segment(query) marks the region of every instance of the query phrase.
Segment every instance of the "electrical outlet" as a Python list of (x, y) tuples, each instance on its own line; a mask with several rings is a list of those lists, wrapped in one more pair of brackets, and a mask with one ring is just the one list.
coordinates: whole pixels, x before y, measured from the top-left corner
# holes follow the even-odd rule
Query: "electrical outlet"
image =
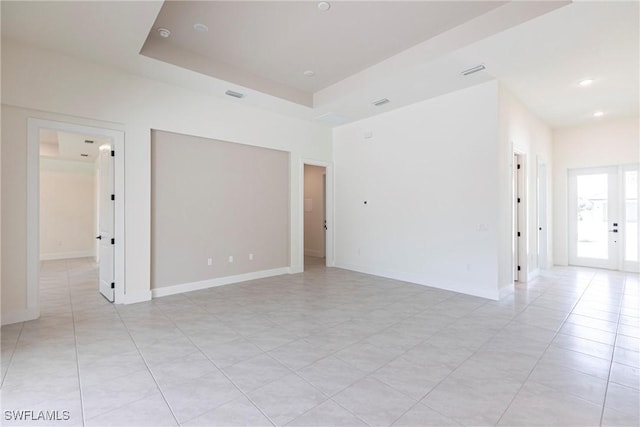
[(208, 266), (212, 266), (212, 258), (208, 258), (207, 260), (207, 264)]
[(254, 257), (253, 253), (250, 253), (249, 255), (249, 259), (251, 262), (254, 258)]
[(233, 256), (229, 256), (228, 258), (228, 262), (231, 263), (233, 263), (234, 259), (234, 258)]

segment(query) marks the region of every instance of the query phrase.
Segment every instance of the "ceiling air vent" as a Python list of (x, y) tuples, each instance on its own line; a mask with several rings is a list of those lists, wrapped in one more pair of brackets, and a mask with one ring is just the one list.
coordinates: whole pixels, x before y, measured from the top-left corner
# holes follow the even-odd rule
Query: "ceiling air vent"
[(373, 102), (373, 105), (376, 106), (380, 106), (386, 104), (390, 102), (390, 100), (386, 98), (383, 98)]
[(227, 90), (225, 93), (226, 95), (231, 96), (237, 98), (243, 98), (244, 96), (244, 94), (230, 90)]
[(88, 157), (88, 154), (81, 153), (81, 155), (80, 153), (81, 157)]
[(467, 76), (475, 73), (481, 71), (485, 70), (486, 68), (484, 64), (479, 64), (481, 65), (478, 65), (468, 69), (461, 72), (462, 75)]
[(94, 142), (94, 140), (90, 140), (86, 139), (85, 138), (84, 143), (91, 144), (95, 143)]

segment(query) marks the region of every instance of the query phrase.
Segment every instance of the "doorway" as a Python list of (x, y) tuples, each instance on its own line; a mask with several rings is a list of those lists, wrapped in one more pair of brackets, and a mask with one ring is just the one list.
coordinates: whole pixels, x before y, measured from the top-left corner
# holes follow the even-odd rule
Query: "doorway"
[[(40, 260), (42, 255), (47, 255), (40, 250), (62, 249), (48, 254), (49, 259), (58, 258), (94, 257), (100, 264), (99, 274), (102, 285), (97, 287), (110, 302), (124, 303), (124, 156), (117, 157), (116, 152), (123, 152), (124, 133), (120, 131), (31, 118), (28, 122), (27, 192), (27, 315), (29, 319), (38, 318), (40, 313), (39, 294)], [(88, 231), (85, 226), (80, 234), (78, 223), (60, 227), (59, 233), (51, 233), (56, 224), (46, 224), (46, 230), (41, 230), (41, 211), (44, 215), (51, 206), (45, 206), (42, 197), (46, 196), (58, 206), (65, 204), (62, 196), (51, 191), (51, 181), (44, 185), (41, 167), (46, 165), (69, 172), (81, 169), (92, 174), (93, 195), (81, 194), (65, 195), (76, 199), (67, 199), (67, 214), (76, 206), (91, 206), (90, 225)], [(80, 250), (68, 249), (79, 241), (84, 245)], [(67, 215), (53, 221), (74, 221)], [(105, 239), (96, 240), (104, 232)], [(92, 199), (81, 201), (77, 196)], [(101, 245), (103, 241), (109, 244), (108, 248)]]
[(326, 210), (327, 202), (327, 180), (326, 167), (314, 165), (304, 164), (304, 236), (303, 240), (304, 244), (304, 268), (315, 266), (326, 266), (327, 229), (328, 231)]
[(569, 213), (569, 261), (571, 265), (629, 271), (638, 271), (638, 165), (630, 165), (570, 170), (568, 179)]

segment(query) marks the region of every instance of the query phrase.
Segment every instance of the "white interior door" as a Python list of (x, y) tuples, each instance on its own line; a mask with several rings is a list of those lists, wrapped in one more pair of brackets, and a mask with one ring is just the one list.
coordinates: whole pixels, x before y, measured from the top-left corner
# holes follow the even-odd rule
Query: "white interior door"
[(569, 236), (569, 261), (571, 265), (613, 269), (618, 269), (622, 231), (619, 202), (618, 167), (579, 169), (569, 171), (569, 210), (568, 214)]
[(114, 230), (114, 201), (112, 197), (114, 190), (113, 158), (110, 153), (112, 149), (111, 144), (105, 144), (100, 147), (98, 164), (99, 174), (99, 234), (97, 238), (99, 239), (99, 285), (101, 294), (110, 302), (114, 302), (114, 255), (115, 251)]

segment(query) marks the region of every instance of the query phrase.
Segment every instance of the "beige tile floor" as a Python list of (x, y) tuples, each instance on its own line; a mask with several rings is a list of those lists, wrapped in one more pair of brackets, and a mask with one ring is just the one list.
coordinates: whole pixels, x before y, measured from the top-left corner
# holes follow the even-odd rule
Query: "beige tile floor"
[[(523, 425), (639, 425), (640, 304), (638, 275), (579, 268), (556, 268), (498, 302), (322, 266), (310, 259), (305, 274), (282, 276), (156, 299), (150, 302), (126, 306), (109, 304), (96, 291), (97, 268), (87, 259), (43, 263), (41, 283), (42, 316), (39, 320), (2, 327), (2, 425), (51, 425), (320, 426)], [(69, 421), (19, 423), (7, 419), (7, 410), (69, 411)]]

